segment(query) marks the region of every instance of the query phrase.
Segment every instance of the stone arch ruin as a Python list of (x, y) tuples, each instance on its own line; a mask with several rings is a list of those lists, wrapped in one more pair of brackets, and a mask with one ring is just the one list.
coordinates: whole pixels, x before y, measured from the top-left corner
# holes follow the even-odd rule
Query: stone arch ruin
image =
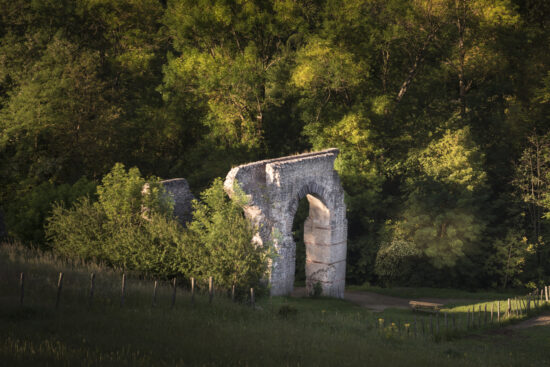
[(293, 289), (295, 270), (296, 247), (292, 235), (293, 220), (300, 200), (306, 196), (309, 203), (309, 215), (304, 224), (304, 241), (306, 245), (306, 287), (310, 295), (315, 284), (320, 282), (324, 295), (341, 298), (344, 296), (347, 241), (347, 224), (343, 190), (337, 173), (334, 169), (334, 162), (339, 152), (337, 148), (322, 151), (255, 162), (233, 168), (228, 174), (224, 183), (225, 190), (230, 196), (234, 195), (234, 185), (236, 181), (248, 198), (248, 205), (244, 208), (246, 216), (260, 229), (253, 240), (260, 245), (272, 243), (277, 255), (270, 264), (269, 280), (272, 295), (288, 295)]

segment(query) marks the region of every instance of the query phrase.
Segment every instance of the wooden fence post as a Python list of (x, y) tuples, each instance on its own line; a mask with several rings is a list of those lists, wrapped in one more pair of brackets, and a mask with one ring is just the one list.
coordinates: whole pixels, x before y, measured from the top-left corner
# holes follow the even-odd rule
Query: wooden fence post
[(89, 302), (88, 300), (89, 307), (91, 307), (93, 300), (94, 293), (95, 289), (95, 273), (91, 273), (90, 278), (90, 283), (89, 298)]
[(453, 314), (452, 317), (453, 330), (455, 331), (457, 330), (456, 325), (456, 315)]
[(545, 300), (547, 303), (549, 299), (547, 298), (549, 298), (548, 293), (548, 286), (546, 286), (544, 287), (545, 291)]
[(24, 274), (22, 271), (20, 274), (20, 304), (21, 308), (23, 306), (24, 296)]
[(397, 322), (397, 335), (401, 335), (401, 320), (398, 319)]
[(494, 312), (494, 302), (492, 302), (491, 305), (490, 316), (490, 320), (491, 324), (493, 324), (494, 316), (493, 318)]
[(59, 274), (57, 289), (56, 306), (56, 310), (59, 306), (60, 302), (61, 293), (63, 282), (63, 274), (61, 271)]
[(506, 317), (510, 318), (511, 304), (511, 300), (509, 297), (507, 300), (507, 304)]
[(255, 307), (255, 301), (254, 292), (254, 288), (250, 288), (250, 292), (251, 306), (254, 310)]
[(478, 328), (481, 328), (482, 322), (482, 309), (480, 304), (478, 307)]
[(232, 285), (231, 294), (231, 301), (234, 302), (235, 302), (235, 284)]
[(125, 295), (126, 277), (124, 272), (122, 275), (121, 292), (120, 306), (124, 306), (125, 299)]
[(209, 303), (212, 303), (213, 297), (213, 277), (209, 277)]
[(156, 279), (154, 282), (153, 292), (152, 301), (152, 307), (155, 307), (156, 305), (157, 290), (158, 286), (158, 282)]
[(173, 308), (175, 307), (176, 299), (177, 281), (177, 279), (175, 276), (172, 281), (172, 289), (173, 287), (172, 297), (171, 308)]
[(194, 304), (195, 290), (195, 279), (193, 276), (191, 279), (191, 304)]

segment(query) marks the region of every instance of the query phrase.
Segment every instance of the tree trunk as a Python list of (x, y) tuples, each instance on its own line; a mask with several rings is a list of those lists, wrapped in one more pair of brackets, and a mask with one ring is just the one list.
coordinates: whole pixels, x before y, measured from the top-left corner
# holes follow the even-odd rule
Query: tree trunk
[(466, 17), (467, 6), (465, 0), (459, 0), (455, 3), (456, 5), (456, 23), (459, 37), (458, 41), (459, 53), (459, 63), (458, 67), (459, 87), (460, 115), (462, 119), (466, 119), (466, 94), (465, 71), (465, 56), (464, 33), (465, 29)]

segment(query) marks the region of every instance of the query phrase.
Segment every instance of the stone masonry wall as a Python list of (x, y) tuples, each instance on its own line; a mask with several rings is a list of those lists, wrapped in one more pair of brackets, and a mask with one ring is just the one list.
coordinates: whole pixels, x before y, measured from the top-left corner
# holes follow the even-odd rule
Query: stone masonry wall
[(235, 181), (249, 197), (249, 205), (244, 209), (247, 215), (259, 228), (255, 241), (261, 245), (273, 245), (278, 255), (271, 264), (269, 278), (272, 295), (281, 295), (290, 293), (293, 288), (295, 268), (295, 244), (292, 237), (292, 226), (299, 200), (306, 196), (310, 204), (310, 214), (305, 223), (306, 263), (306, 287), (311, 291), (315, 283), (321, 283), (324, 295), (342, 298), (344, 293), (345, 279), (345, 263), (347, 244), (347, 221), (345, 215), (344, 193), (338, 175), (333, 166), (338, 153), (337, 148), (328, 150), (250, 163), (233, 168), (228, 174), (224, 186), (229, 195), (233, 194)]

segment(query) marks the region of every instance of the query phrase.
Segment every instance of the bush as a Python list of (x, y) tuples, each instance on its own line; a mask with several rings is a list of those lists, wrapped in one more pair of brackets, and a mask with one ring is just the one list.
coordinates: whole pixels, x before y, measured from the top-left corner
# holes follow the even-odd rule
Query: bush
[(269, 247), (256, 246), (252, 240), (256, 230), (245, 216), (242, 208), (246, 203), (246, 197), (237, 186), (235, 190), (237, 196), (231, 201), (224, 190), (222, 181), (219, 177), (214, 182), (212, 186), (201, 194), (202, 201), (194, 201), (194, 209), (193, 220), (189, 225), (189, 235), (192, 240), (185, 245), (189, 246), (194, 243), (193, 260), (187, 263), (194, 265), (189, 270), (192, 275), (198, 278), (212, 276), (217, 284), (228, 289), (233, 285), (245, 288), (258, 285), (267, 268), (267, 262), (270, 251)]
[(412, 276), (415, 271), (415, 265), (422, 257), (422, 252), (417, 249), (415, 244), (405, 239), (395, 227), (393, 233), (387, 234), (387, 238), (383, 243), (377, 255), (375, 265), (375, 272), (379, 278), (387, 285), (406, 282)]
[(61, 204), (55, 205), (46, 225), (46, 233), (55, 251), (69, 258), (77, 258), (87, 261), (101, 261), (115, 267), (166, 276), (173, 275), (180, 260), (177, 255), (177, 244), (181, 242), (183, 236), (181, 228), (171, 214), (172, 206), (158, 178), (150, 177), (146, 180), (142, 178), (137, 168), (132, 168), (127, 172), (122, 164), (116, 164), (97, 189), (98, 201), (93, 203), (88, 196), (80, 199), (68, 210)]
[(313, 284), (313, 288), (311, 293), (310, 296), (314, 298), (318, 298), (322, 296), (322, 292), (323, 292), (322, 286), (320, 282), (317, 282)]
[(117, 164), (97, 188), (98, 201), (93, 203), (89, 197), (80, 198), (69, 210), (61, 204), (55, 205), (52, 214), (47, 221), (46, 230), (48, 238), (56, 252), (68, 258), (105, 262), (112, 266), (168, 277), (177, 274), (204, 280), (212, 275), (216, 285), (227, 289), (234, 285), (242, 288), (257, 287), (266, 270), (269, 248), (255, 246), (251, 241), (256, 230), (244, 216), (242, 207), (245, 203), (245, 196), (240, 192), (235, 200), (230, 200), (224, 191), (221, 179), (216, 179), (211, 187), (201, 194), (202, 201), (194, 201), (194, 219), (186, 230), (173, 218), (172, 205), (157, 177), (143, 179), (136, 167), (126, 171), (122, 164)]
[(292, 306), (287, 304), (282, 304), (277, 312), (279, 316), (286, 319), (287, 318), (297, 315), (298, 311), (295, 307)]
[(45, 245), (44, 220), (50, 215), (55, 202), (62, 203), (69, 206), (79, 198), (86, 195), (94, 195), (96, 190), (96, 183), (83, 177), (72, 185), (67, 184), (57, 185), (51, 182), (46, 181), (39, 185), (29, 189), (19, 190), (18, 194), (5, 206), (6, 222), (9, 235), (14, 237), (23, 242), (30, 242), (41, 245)]

